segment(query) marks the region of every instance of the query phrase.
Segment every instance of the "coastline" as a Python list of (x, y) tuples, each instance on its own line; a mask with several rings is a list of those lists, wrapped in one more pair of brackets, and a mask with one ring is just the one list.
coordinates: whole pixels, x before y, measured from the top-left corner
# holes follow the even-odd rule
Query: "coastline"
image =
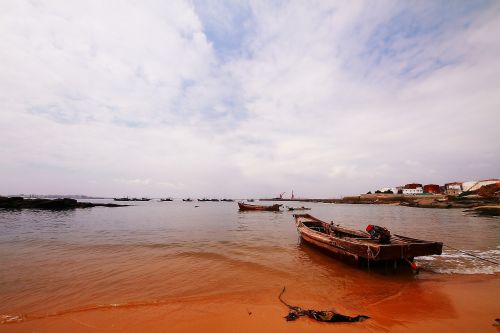
[(327, 203), (334, 204), (360, 204), (383, 205), (397, 205), (409, 207), (424, 208), (433, 208), (446, 209), (450, 208), (469, 209), (474, 209), (478, 207), (489, 207), (484, 210), (489, 209), (494, 212), (500, 208), (500, 201), (498, 198), (464, 197), (457, 197), (442, 195), (412, 195), (378, 194), (365, 194), (357, 196), (348, 196), (338, 199), (304, 198), (290, 199), (268, 198), (259, 199), (259, 201), (297, 202)]
[[(320, 323), (307, 318), (301, 318), (294, 322), (286, 322), (283, 317), (287, 314), (287, 308), (278, 301), (279, 286), (271, 286), (266, 290), (252, 291), (250, 285), (247, 293), (219, 294), (168, 300), (161, 303), (117, 305), (111, 307), (77, 311), (45, 318), (18, 323), (0, 325), (0, 332), (93, 332), (97, 331), (124, 332), (144, 331), (149, 332), (193, 332), (206, 331), (229, 332), (330, 332), (334, 330), (340, 332), (353, 332), (369, 330), (375, 332), (421, 332), (429, 331), (452, 332), (498, 332), (498, 326), (494, 326), (494, 321), (498, 316), (497, 294), (500, 289), (499, 274), (487, 275), (463, 275), (427, 274), (424, 279), (416, 279), (389, 295), (375, 295), (362, 302), (353, 297), (348, 299), (336, 299), (335, 295), (326, 295), (321, 299), (304, 299), (298, 286), (290, 286), (290, 291), (285, 295), (285, 299), (292, 304), (319, 309), (330, 309), (334, 306), (337, 311), (350, 315), (365, 313), (372, 318), (360, 323)], [(368, 285), (366, 293), (376, 293), (376, 285)]]

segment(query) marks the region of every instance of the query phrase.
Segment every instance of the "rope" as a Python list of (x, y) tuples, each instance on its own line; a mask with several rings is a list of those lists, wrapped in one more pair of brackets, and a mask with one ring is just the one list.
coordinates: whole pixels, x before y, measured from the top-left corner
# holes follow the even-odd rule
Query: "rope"
[(455, 248), (445, 244), (442, 245), (444, 246), (454, 250), (458, 251), (465, 254), (476, 258), (490, 263), (498, 265), (499, 263), (493, 260), (486, 259), (468, 252), (461, 250)]
[(281, 297), (285, 291), (285, 287), (284, 286), (281, 292), (278, 297), (281, 303), (282, 303), (287, 306), (287, 307), (291, 309), (296, 308), (296, 307), (290, 305), (285, 302)]

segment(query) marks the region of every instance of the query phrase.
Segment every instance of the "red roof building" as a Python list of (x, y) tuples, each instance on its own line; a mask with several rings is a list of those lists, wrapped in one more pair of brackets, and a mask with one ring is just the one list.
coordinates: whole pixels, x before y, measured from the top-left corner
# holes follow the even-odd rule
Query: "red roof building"
[(440, 186), (435, 184), (428, 184), (423, 186), (423, 191), (426, 193), (430, 193), (437, 194), (441, 193), (440, 188)]
[(414, 183), (410, 183), (412, 184), (406, 184), (404, 187), (404, 189), (413, 189), (422, 188), (422, 184)]

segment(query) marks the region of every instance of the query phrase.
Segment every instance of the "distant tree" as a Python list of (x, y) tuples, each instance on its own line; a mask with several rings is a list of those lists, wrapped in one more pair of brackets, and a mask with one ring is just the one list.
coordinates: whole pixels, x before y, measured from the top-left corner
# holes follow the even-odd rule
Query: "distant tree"
[(379, 194), (382, 193), (380, 190), (376, 190), (375, 193)]
[(389, 194), (394, 194), (392, 190), (387, 190), (382, 193)]
[(365, 194), (373, 194), (371, 193), (373, 192), (369, 191)]

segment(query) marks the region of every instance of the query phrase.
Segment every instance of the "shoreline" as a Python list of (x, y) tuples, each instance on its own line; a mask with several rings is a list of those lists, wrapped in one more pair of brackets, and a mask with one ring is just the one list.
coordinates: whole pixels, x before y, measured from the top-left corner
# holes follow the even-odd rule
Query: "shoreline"
[[(402, 287), (390, 294), (361, 301), (356, 299), (336, 299), (335, 295), (326, 295), (320, 299), (303, 299), (297, 286), (286, 286), (290, 289), (284, 296), (287, 302), (306, 308), (329, 309), (333, 307), (340, 313), (349, 315), (366, 314), (372, 318), (360, 323), (320, 323), (308, 318), (301, 318), (294, 322), (286, 322), (284, 317), (289, 310), (277, 298), (280, 288), (276, 286), (257, 291), (248, 290), (244, 293), (217, 294), (168, 300), (149, 304), (116, 305), (104, 308), (76, 311), (23, 322), (0, 325), (0, 332), (26, 332), (30, 331), (45, 332), (85, 332), (106, 331), (135, 332), (139, 331), (154, 332), (193, 332), (206, 331), (229, 332), (329, 332), (333, 330), (343, 332), (356, 332), (362, 330), (368, 330), (376, 332), (416, 332), (429, 331), (452, 332), (499, 332), (494, 324), (498, 309), (496, 296), (500, 287), (499, 274), (487, 275), (468, 275), (426, 274), (426, 278), (409, 281)], [(366, 293), (373, 293), (376, 286), (368, 286)]]
[(494, 215), (499, 215), (500, 205), (500, 199), (494, 198), (460, 198), (442, 195), (424, 195), (408, 196), (389, 194), (367, 194), (364, 195), (344, 197), (340, 199), (303, 198), (291, 199), (267, 198), (259, 199), (259, 201), (294, 202), (328, 203), (333, 204), (357, 204), (380, 205), (396, 205), (408, 207), (449, 209), (450, 208), (469, 209), (473, 210), (480, 207), (479, 211), (483, 210), (485, 212)]

